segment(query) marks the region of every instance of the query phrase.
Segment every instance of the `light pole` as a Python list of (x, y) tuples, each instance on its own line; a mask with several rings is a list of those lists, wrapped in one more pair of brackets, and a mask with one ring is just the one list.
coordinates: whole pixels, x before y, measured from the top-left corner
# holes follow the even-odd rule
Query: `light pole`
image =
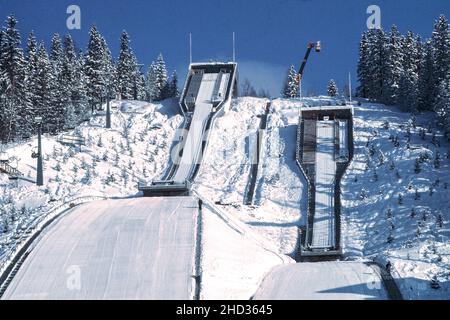
[(107, 91), (107, 99), (106, 116), (106, 128), (111, 128), (111, 120), (110, 103), (110, 89), (108, 84)]
[(41, 133), (42, 117), (35, 117), (35, 121), (38, 126), (38, 144), (37, 165), (37, 172), (36, 185), (39, 186), (43, 186), (43, 171), (42, 154), (41, 137)]
[(106, 90), (102, 92), (106, 92), (106, 100), (107, 104), (106, 109), (106, 128), (111, 128), (111, 119), (110, 100), (110, 87), (111, 85), (108, 79), (105, 79), (105, 76), (110, 76), (110, 73), (106, 71), (101, 71), (103, 72), (100, 72), (101, 77), (104, 84), (104, 87), (106, 87)]

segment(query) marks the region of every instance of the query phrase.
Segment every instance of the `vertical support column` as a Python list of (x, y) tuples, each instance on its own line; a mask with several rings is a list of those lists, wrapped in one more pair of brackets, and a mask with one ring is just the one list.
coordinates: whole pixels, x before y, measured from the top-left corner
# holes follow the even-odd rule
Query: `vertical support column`
[(110, 103), (110, 96), (109, 87), (107, 91), (108, 92), (107, 96), (107, 100), (106, 117), (106, 128), (111, 128), (111, 120)]
[(39, 124), (38, 131), (38, 148), (37, 167), (37, 172), (36, 185), (38, 186), (42, 186), (43, 184), (43, 170), (42, 155), (41, 136), (41, 124)]

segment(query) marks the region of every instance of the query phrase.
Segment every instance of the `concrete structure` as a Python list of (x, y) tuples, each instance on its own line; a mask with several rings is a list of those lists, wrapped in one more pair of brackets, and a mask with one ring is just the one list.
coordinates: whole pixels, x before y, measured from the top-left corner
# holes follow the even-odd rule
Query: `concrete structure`
[(329, 106), (331, 107), (320, 107), (304, 108), (300, 112), (297, 141), (297, 162), (308, 183), (308, 214), (306, 227), (302, 238), (298, 260), (307, 259), (316, 256), (322, 257), (327, 256), (335, 260), (341, 254), (340, 241), (340, 180), (353, 156), (353, 128), (352, 124), (353, 112), (352, 107)]

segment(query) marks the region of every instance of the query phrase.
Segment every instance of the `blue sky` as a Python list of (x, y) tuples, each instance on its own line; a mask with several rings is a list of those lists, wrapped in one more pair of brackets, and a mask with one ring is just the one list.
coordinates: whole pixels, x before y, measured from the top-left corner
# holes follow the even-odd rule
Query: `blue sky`
[[(435, 20), (439, 14), (443, 13), (450, 18), (450, 0), (387, 0), (383, 1), (365, 0), (254, 0), (139, 0), (117, 1), (95, 0), (0, 0), (0, 19), (4, 20), (9, 13), (13, 12), (19, 20), (19, 27), (24, 42), (29, 31), (33, 29), (38, 38), (48, 44), (53, 33), (70, 33), (80, 48), (86, 47), (90, 25), (95, 24), (107, 40), (114, 56), (117, 56), (120, 32), (124, 29), (130, 34), (133, 49), (141, 63), (149, 64), (159, 52), (163, 53), (169, 69), (177, 69), (183, 81), (189, 61), (188, 33), (193, 33), (193, 61), (206, 61), (211, 59), (230, 60), (232, 55), (232, 32), (236, 31), (236, 48), (240, 79), (249, 78), (256, 88), (262, 87), (268, 89), (273, 96), (278, 96), (286, 70), (290, 64), (298, 65), (304, 54), (307, 42), (321, 40), (323, 51), (319, 54), (312, 54), (305, 70), (304, 81), (304, 92), (309, 91), (324, 93), (328, 80), (333, 77), (341, 88), (350, 71), (355, 82), (358, 45), (361, 32), (365, 30), (367, 17), (366, 8), (373, 3), (381, 7), (381, 26), (387, 30), (394, 22), (402, 33), (410, 29), (424, 37), (429, 37)], [(67, 6), (77, 4), (81, 10), (81, 30), (68, 30), (66, 26)]]

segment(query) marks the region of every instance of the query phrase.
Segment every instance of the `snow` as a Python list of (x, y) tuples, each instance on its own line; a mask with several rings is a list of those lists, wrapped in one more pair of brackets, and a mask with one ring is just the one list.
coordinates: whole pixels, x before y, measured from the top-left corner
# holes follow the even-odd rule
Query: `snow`
[(195, 269), (195, 239), (198, 208), (197, 201), (194, 197), (172, 197), (168, 198), (144, 198), (112, 200), (93, 202), (74, 209), (51, 227), (47, 228), (11, 282), (3, 297), (5, 299), (192, 299), (194, 292), (192, 275)]
[(259, 286), (264, 276), (275, 266), (281, 264), (295, 262), (288, 258), (267, 249), (262, 246), (247, 234), (253, 231), (247, 229), (247, 233), (242, 233), (240, 229), (234, 229), (229, 226), (217, 215), (210, 209), (206, 207), (202, 212), (202, 220), (203, 226), (202, 230), (203, 244), (201, 263), (202, 267), (202, 276), (201, 299), (211, 300), (214, 299), (223, 299), (227, 300), (236, 299), (242, 300), (251, 298)]
[[(104, 112), (99, 112), (87, 122), (77, 127), (71, 134), (78, 133), (86, 139), (86, 145), (80, 149), (60, 144), (55, 136), (43, 136), (44, 187), (38, 187), (26, 181), (11, 182), (5, 174), (0, 174), (0, 229), (7, 232), (0, 233), (0, 263), (6, 250), (14, 245), (13, 236), (21, 233), (24, 226), (41, 214), (73, 198), (85, 196), (123, 197), (137, 195), (137, 181), (150, 181), (161, 174), (166, 168), (169, 156), (170, 142), (182, 120), (182, 116), (172, 112), (174, 101), (165, 101), (163, 105), (134, 101), (112, 101), (112, 129), (108, 130), (104, 128), (105, 122)], [(31, 159), (31, 151), (37, 149), (37, 138), (33, 137), (29, 142), (5, 146), (9, 157), (18, 157), (18, 169), (32, 182), (36, 176), (36, 159)]]
[[(427, 129), (430, 122), (433, 131), (433, 115), (425, 114), (416, 116), (417, 128), (412, 128), (411, 149), (406, 148), (405, 127), (411, 116), (395, 108), (363, 101), (360, 107), (354, 103), (355, 113), (354, 118), (355, 156), (342, 181), (342, 238), (345, 259), (365, 261), (375, 259), (381, 263), (391, 260), (393, 274), (405, 298), (449, 298), (450, 255), (448, 202), (450, 189), (444, 187), (449, 181), (448, 160), (446, 156), (448, 145), (440, 132), (436, 134), (441, 146), (436, 148), (431, 142), (432, 134), (428, 132), (424, 142), (417, 136), (421, 126)], [(341, 106), (341, 100), (325, 97), (294, 99), (276, 99), (272, 101), (263, 147), (263, 172), (258, 174), (255, 206), (243, 206), (243, 201), (250, 169), (251, 149), (249, 144), (259, 125), (258, 113), (262, 115), (267, 99), (241, 98), (234, 100), (230, 111), (216, 120), (194, 188), (200, 194), (214, 203), (229, 216), (247, 225), (254, 234), (263, 238), (277, 248), (280, 253), (292, 255), (297, 243), (297, 227), (305, 223), (307, 203), (306, 184), (294, 160), (297, 118), (299, 108), (330, 107)], [(385, 164), (377, 169), (378, 180), (374, 182), (372, 169), (364, 171), (367, 151), (365, 147), (368, 136), (377, 150), (371, 161), (374, 168), (382, 152)], [(393, 211), (395, 228), (393, 244), (387, 243), (389, 229), (385, 211), (390, 207)], [(430, 158), (421, 165), (422, 173), (414, 174), (414, 159), (422, 153)], [(442, 159), (440, 169), (433, 168), (433, 157), (438, 150)], [(430, 281), (435, 275), (441, 283), (441, 289), (430, 289)], [(388, 138), (392, 134), (400, 137), (400, 147), (396, 149)], [(429, 196), (428, 188), (439, 177), (441, 182), (434, 189), (433, 195)], [(409, 218), (412, 204), (417, 209), (415, 218)], [(421, 195), (420, 200), (413, 200), (415, 186)], [(403, 205), (398, 205), (398, 192), (403, 193)], [(380, 129), (385, 120), (391, 125), (388, 130)], [(394, 160), (396, 169), (389, 171), (389, 160)], [(442, 214), (443, 226), (438, 228), (438, 215)], [(364, 199), (359, 198), (362, 192), (369, 195)], [(397, 179), (395, 172), (398, 168), (401, 179)], [(407, 187), (410, 183), (414, 186), (411, 191)], [(416, 236), (419, 222), (420, 235)], [(423, 222), (423, 213), (427, 218)]]
[[(397, 108), (367, 102), (355, 107), (354, 122), (355, 156), (342, 180), (342, 237), (344, 241), (344, 253), (347, 259), (363, 259), (374, 258), (383, 263), (391, 262), (393, 275), (405, 299), (450, 299), (450, 222), (449, 209), (450, 189), (445, 185), (450, 179), (449, 160), (446, 156), (450, 146), (440, 131), (435, 129), (433, 114), (427, 113), (416, 116), (416, 128), (411, 126), (411, 134), (410, 149), (407, 148), (407, 127), (412, 121), (410, 114), (401, 112)], [(415, 173), (415, 159), (421, 155), (429, 157), (420, 165), (421, 173)], [(440, 281), (441, 289), (430, 288), (430, 280), (435, 276)], [(437, 151), (441, 154), (440, 168), (435, 168), (432, 162)], [(400, 145), (397, 149), (388, 137), (399, 136)], [(436, 130), (436, 141), (440, 146), (432, 145), (432, 130)], [(424, 141), (419, 134), (422, 127), (426, 130), (426, 136)], [(370, 144), (376, 148), (373, 157), (369, 156)], [(415, 192), (416, 187), (421, 198), (415, 200)], [(366, 171), (366, 158), (370, 158), (369, 167)], [(390, 234), (394, 238), (390, 244), (387, 240)], [(401, 204), (398, 198), (399, 193), (403, 194)], [(385, 129), (385, 122), (389, 124), (389, 128)], [(438, 221), (442, 216), (442, 227)], [(365, 147), (369, 138), (369, 148)], [(385, 164), (380, 165), (380, 157)], [(433, 185), (433, 193), (428, 192)], [(395, 167), (391, 169), (391, 160)], [(414, 207), (414, 215), (410, 214)], [(377, 177), (373, 174), (375, 169)], [(427, 132), (430, 125), (431, 131)], [(400, 177), (396, 174), (397, 169)]]
[(327, 300), (332, 299), (347, 300), (380, 299), (384, 300), (388, 298), (387, 294), (383, 287), (381, 279), (374, 269), (360, 262), (342, 262), (330, 261), (327, 262), (301, 263), (277, 267), (264, 279), (262, 284), (254, 296), (254, 300)]
[[(230, 110), (215, 120), (193, 190), (205, 203), (203, 214), (201, 270), (202, 274), (201, 299), (248, 299), (254, 295), (265, 275), (267, 281), (260, 297), (280, 297), (273, 289), (275, 279), (283, 280), (278, 266), (291, 263), (298, 243), (298, 227), (306, 224), (307, 192), (306, 183), (295, 161), (296, 134), (299, 108), (331, 107), (342, 104), (340, 100), (326, 97), (272, 100), (262, 147), (261, 165), (258, 174), (253, 206), (243, 206), (257, 130), (268, 99), (240, 98), (233, 100)], [(432, 142), (433, 115), (425, 114), (416, 116), (417, 127), (411, 126), (410, 149), (406, 147), (406, 129), (411, 117), (395, 108), (363, 101), (361, 106), (354, 105), (355, 156), (342, 180), (342, 242), (345, 259), (360, 264), (373, 258), (383, 264), (389, 260), (392, 264), (392, 273), (405, 298), (449, 298), (450, 256), (449, 192), (448, 143), (440, 131), (436, 131), (435, 147)], [(79, 150), (58, 144), (55, 137), (44, 137), (44, 176), (48, 183), (41, 189), (21, 179), (16, 187), (4, 174), (0, 174), (1, 226), (7, 220), (9, 229), (0, 236), (0, 260), (5, 250), (14, 246), (14, 234), (19, 234), (24, 226), (44, 212), (74, 197), (94, 194), (113, 198), (137, 195), (136, 185), (139, 180), (150, 181), (162, 175), (169, 165), (169, 150), (177, 129), (183, 121), (175, 101), (171, 100), (158, 105), (131, 101), (113, 102), (113, 130), (104, 129), (104, 114), (100, 113), (75, 130), (86, 138), (87, 144)], [(34, 137), (30, 142), (8, 146), (8, 154), (19, 158), (19, 169), (28, 177), (35, 178), (35, 160), (29, 156), (37, 141)], [(349, 283), (329, 282), (336, 288), (343, 288), (362, 280), (351, 273)], [(288, 271), (285, 279), (304, 279), (301, 271)], [(357, 298), (373, 298), (378, 296), (357, 289)], [(433, 167), (433, 159), (438, 150), (441, 158), (439, 169)], [(414, 173), (414, 161), (421, 155), (420, 173)], [(420, 128), (428, 129), (430, 123), (431, 129), (423, 141), (419, 135)], [(429, 281), (434, 278), (440, 282), (440, 289), (431, 289)], [(323, 269), (323, 273), (340, 272), (333, 264)], [(400, 145), (397, 149), (389, 136), (398, 136)], [(296, 297), (301, 293), (288, 289), (289, 297)], [(345, 289), (342, 296), (355, 295), (355, 291)], [(84, 179), (89, 167), (92, 174), (91, 179)], [(286, 267), (301, 270), (303, 264)], [(416, 187), (421, 199), (414, 200)], [(105, 180), (112, 172), (115, 179)], [(311, 292), (319, 288), (309, 284)], [(374, 155), (368, 157), (372, 144)], [(398, 193), (402, 193), (402, 202), (398, 200)], [(414, 206), (415, 217), (410, 215)], [(369, 157), (369, 169), (365, 169)], [(384, 129), (386, 121), (390, 128)], [(434, 185), (431, 197), (429, 190)], [(391, 170), (391, 160), (395, 167)]]
[(262, 147), (262, 172), (258, 174), (255, 197), (255, 206), (243, 206), (247, 183), (249, 178), (252, 155), (252, 148), (251, 143), (257, 143), (254, 137), (259, 126), (260, 118), (256, 117), (263, 114), (268, 100), (255, 98), (238, 98), (233, 103), (230, 111), (217, 119), (214, 124), (199, 172), (195, 180), (194, 189), (201, 195), (214, 203), (230, 215), (249, 225), (252, 230), (263, 237), (277, 248), (280, 253), (293, 254), (297, 244), (298, 226), (303, 223), (307, 203), (300, 200), (306, 197), (307, 189), (299, 170), (295, 162), (295, 150), (297, 115), (297, 111), (283, 101), (275, 100), (272, 104), (272, 110), (268, 117), (267, 128)]

